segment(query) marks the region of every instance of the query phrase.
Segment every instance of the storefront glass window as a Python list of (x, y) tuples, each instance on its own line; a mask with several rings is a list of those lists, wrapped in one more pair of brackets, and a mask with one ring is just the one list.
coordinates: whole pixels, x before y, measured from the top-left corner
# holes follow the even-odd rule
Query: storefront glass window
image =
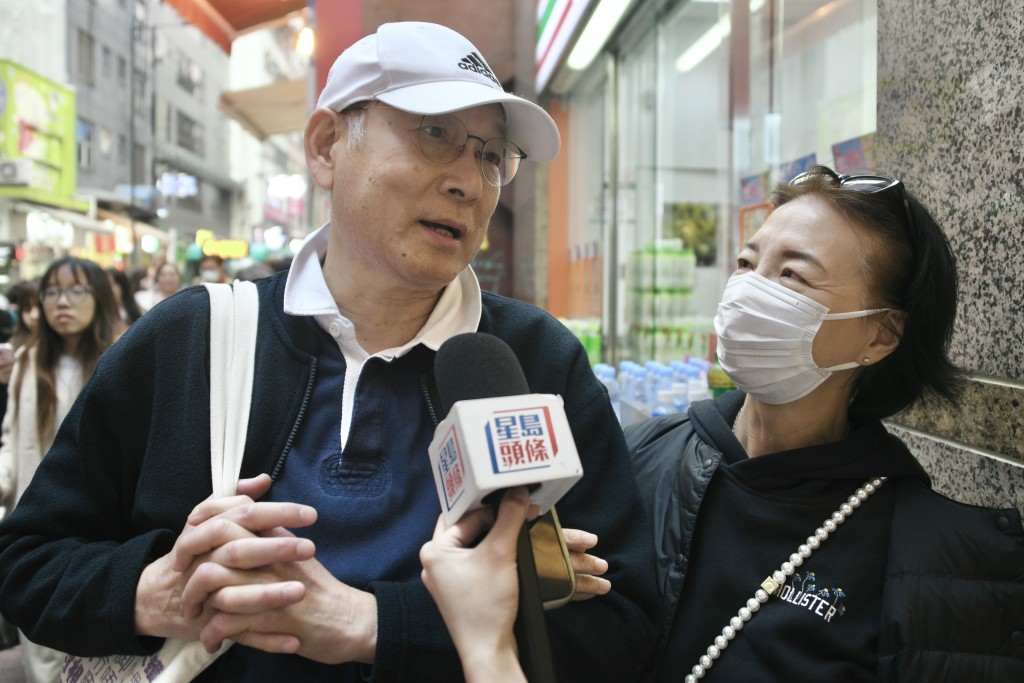
[(619, 69), (619, 109), (617, 222), (619, 259), (624, 266), (625, 277), (610, 285), (618, 288), (616, 317), (618, 329), (625, 331), (624, 358), (653, 352), (655, 326), (659, 323), (654, 293), (660, 284), (654, 260), (654, 250), (661, 237), (661, 198), (663, 194), (658, 171), (657, 126), (659, 118), (657, 45), (656, 32), (651, 30), (635, 48), (622, 56)]
[(725, 6), (717, 3), (689, 2), (656, 26), (636, 49), (623, 54), (620, 80), (622, 119), (619, 228), (622, 239), (620, 255), (627, 276), (618, 285), (622, 294), (618, 322), (625, 335), (617, 360), (669, 362), (708, 355), (711, 324), (722, 272), (720, 240), (728, 220), (727, 148), (724, 84), (726, 51), (716, 44), (708, 48), (706, 36), (717, 31)]
[[(584, 143), (570, 146), (571, 168), (579, 170), (570, 175), (570, 194), (576, 200), (569, 203), (569, 230), (570, 260), (568, 314), (575, 324), (588, 326), (587, 334), (593, 337), (599, 333), (607, 302), (603, 292), (607, 276), (602, 268), (607, 258), (611, 224), (607, 217), (612, 204), (609, 192), (611, 175), (610, 136), (612, 132), (608, 83), (605, 69), (598, 68), (593, 71), (591, 79), (576, 89), (570, 110), (570, 127), (584, 137)], [(594, 350), (600, 355), (600, 344)], [(601, 66), (608, 67), (610, 63), (606, 61)]]
[(739, 238), (743, 242), (764, 218), (764, 211), (745, 211), (742, 207), (763, 204), (771, 185), (780, 180), (787, 180), (818, 162), (844, 172), (875, 170), (874, 157), (876, 105), (877, 0), (835, 0), (825, 3), (802, 0), (778, 0), (766, 3), (751, 14), (749, 64), (750, 79), (749, 118), (738, 112), (737, 127), (749, 126), (749, 143), (737, 146), (744, 153), (736, 155), (737, 194), (741, 211)]
[(713, 317), (723, 288), (734, 267), (738, 245), (750, 237), (770, 211), (766, 199), (772, 184), (822, 162), (842, 171), (872, 169), (876, 102), (877, 0), (750, 0), (739, 5), (711, 0), (649, 1), (638, 4), (604, 54), (569, 92), (572, 141), (569, 244), (574, 260), (593, 253), (602, 259), (603, 283), (598, 292), (587, 287), (590, 275), (571, 274), (575, 317), (601, 316), (603, 361), (620, 367), (622, 361), (671, 363), (690, 357), (714, 361)]

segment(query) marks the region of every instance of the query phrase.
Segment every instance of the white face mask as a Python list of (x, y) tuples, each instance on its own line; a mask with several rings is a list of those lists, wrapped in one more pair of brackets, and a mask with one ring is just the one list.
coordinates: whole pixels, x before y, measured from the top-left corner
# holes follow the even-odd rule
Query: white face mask
[(828, 378), (832, 372), (859, 367), (859, 362), (851, 362), (820, 369), (812, 358), (813, 341), (822, 321), (862, 317), (891, 309), (884, 308), (833, 314), (823, 305), (753, 272), (732, 276), (726, 287), (714, 321), (718, 341), (717, 356), (722, 368), (740, 389), (766, 403), (775, 405), (793, 402), (807, 395)]

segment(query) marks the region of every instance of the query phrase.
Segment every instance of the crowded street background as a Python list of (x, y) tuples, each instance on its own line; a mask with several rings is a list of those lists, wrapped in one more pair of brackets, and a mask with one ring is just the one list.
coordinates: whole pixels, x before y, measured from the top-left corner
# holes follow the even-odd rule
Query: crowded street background
[[(339, 569), (359, 576), (360, 619), (381, 606), (382, 639), (345, 660), (351, 680), (409, 680), (416, 668), (457, 677), (458, 660), (441, 618), (474, 622), (457, 598), (510, 573), (500, 546), (465, 543), (495, 520), (482, 512), (455, 526), (438, 525), (425, 452), (437, 414), (429, 360), (456, 331), (506, 334), (534, 391), (563, 396), (586, 473), (566, 504), (567, 557), (577, 564), (581, 598), (551, 613), (557, 656), (587, 652), (574, 676), (613, 677), (632, 666), (637, 680), (725, 680), (738, 669), (767, 680), (784, 668), (851, 660), (861, 677), (831, 670), (806, 680), (900, 680), (911, 652), (950, 655), (916, 680), (988, 680), (952, 663), (957, 652), (1004, 673), (1024, 663), (1023, 591), (1024, 437), (1024, 261), (1017, 256), (1024, 233), (1024, 58), (1024, 4), (990, 0), (373, 0), (0, 0), (0, 522), (0, 606), (59, 649), (37, 644), (0, 616), (0, 683), (56, 681), (65, 642), (96, 652), (97, 620), (128, 650), (154, 649), (132, 630), (125, 597), (194, 521), (199, 490), (178, 481), (205, 466), (207, 299), (198, 286), (236, 281), (259, 282), (262, 332), (246, 465), (239, 496), (272, 505), (310, 505), (326, 519), (357, 518), (360, 534), (309, 531)], [(997, 585), (958, 615), (913, 611), (972, 595), (971, 589), (913, 593), (904, 622), (918, 639), (877, 623), (937, 567), (962, 587), (973, 559), (979, 579)], [(763, 615), (742, 573), (760, 549), (785, 564), (768, 605), (804, 610), (810, 629)], [(871, 495), (855, 522), (883, 535), (818, 552), (813, 537), (835, 533), (800, 514), (809, 498), (837, 527)], [(276, 657), (261, 658), (259, 644), (230, 652), (206, 677), (256, 672), (304, 681)], [(73, 556), (76, 524), (101, 510), (110, 547)], [(26, 503), (55, 517), (73, 496), (79, 505), (55, 532), (11, 513), (27, 492)], [(429, 25), (431, 40), (377, 49), (386, 28)], [(45, 461), (52, 452), (90, 477), (125, 468), (125, 480), (84, 483)], [(254, 460), (253, 436), (308, 468)], [(459, 657), (474, 656), (482, 628), (451, 629)], [(523, 501), (510, 494), (500, 532), (527, 515)], [(193, 619), (186, 627), (165, 618), (155, 632), (200, 638)], [(757, 628), (790, 643), (761, 656)], [(826, 242), (840, 227), (878, 227), (845, 242)], [(386, 578), (360, 563), (370, 553), (390, 557)], [(873, 468), (817, 466), (871, 453)], [(410, 494), (387, 508), (377, 496), (401, 483)], [(132, 498), (137, 516), (126, 523), (113, 502)], [(81, 560), (100, 566), (86, 578), (61, 562)], [(896, 234), (892, 251), (876, 263), (868, 252)], [(933, 509), (917, 487), (955, 501)], [(52, 603), (49, 591), (64, 570), (73, 576)], [(354, 490), (349, 509), (335, 508), (335, 493)], [(952, 259), (943, 270), (922, 270), (938, 254)], [(859, 345), (856, 334), (878, 324), (877, 338)], [(63, 630), (62, 609), (73, 615), (77, 631)], [(798, 455), (780, 467), (774, 450)], [(377, 465), (397, 451), (411, 460)], [(971, 627), (945, 638), (954, 620)]]

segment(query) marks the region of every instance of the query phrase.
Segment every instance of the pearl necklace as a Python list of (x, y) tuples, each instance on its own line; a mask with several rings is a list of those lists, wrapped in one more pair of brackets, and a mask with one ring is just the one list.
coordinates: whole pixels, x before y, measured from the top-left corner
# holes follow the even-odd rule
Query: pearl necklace
[(872, 494), (886, 481), (887, 477), (879, 477), (864, 483), (819, 527), (798, 548), (772, 575), (764, 580), (754, 594), (723, 629), (685, 678), (685, 683), (694, 683), (705, 676), (707, 672), (743, 627), (772, 595), (778, 595), (787, 578), (826, 541), (833, 532)]

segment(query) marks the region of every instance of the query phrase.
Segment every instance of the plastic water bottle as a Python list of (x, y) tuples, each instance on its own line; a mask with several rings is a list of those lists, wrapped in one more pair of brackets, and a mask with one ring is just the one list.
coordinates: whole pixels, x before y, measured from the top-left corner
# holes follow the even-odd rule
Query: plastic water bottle
[(610, 401), (615, 414), (620, 423), (622, 419), (620, 391), (620, 386), (613, 367), (606, 364), (596, 364), (594, 368), (595, 373), (599, 379), (605, 386), (608, 391)]
[(682, 361), (676, 360), (670, 363), (670, 366), (672, 374), (672, 382), (687, 382), (689, 378), (688, 372), (689, 366)]
[(689, 398), (689, 384), (687, 380), (686, 382), (673, 382), (672, 386), (673, 408), (675, 412), (685, 412), (688, 408), (690, 403)]
[(646, 412), (651, 413), (657, 404), (658, 400), (658, 392), (663, 389), (670, 389), (671, 382), (670, 375), (670, 370), (663, 364), (655, 360), (648, 360), (644, 366), (645, 374), (645, 394)]
[(657, 399), (657, 403), (652, 411), (652, 417), (655, 417), (669, 414), (674, 412), (673, 398), (673, 394), (671, 390), (659, 390)]
[(644, 367), (632, 361), (622, 361), (619, 385), (620, 405), (622, 425), (626, 426), (642, 420), (649, 416), (650, 410), (646, 402), (646, 379)]
[(688, 392), (688, 397), (691, 404), (697, 401), (708, 399), (710, 395), (706, 375), (703, 371), (698, 377), (690, 380)]

